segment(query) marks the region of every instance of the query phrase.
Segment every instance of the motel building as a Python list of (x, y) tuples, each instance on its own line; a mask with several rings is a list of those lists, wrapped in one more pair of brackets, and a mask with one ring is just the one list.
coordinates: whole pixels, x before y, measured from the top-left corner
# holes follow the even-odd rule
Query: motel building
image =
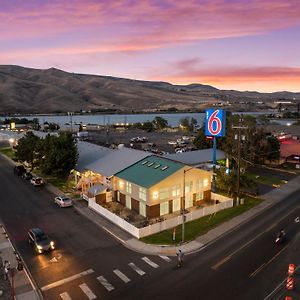
[[(139, 214), (149, 219), (164, 216), (173, 213), (180, 212), (183, 204), (185, 209), (191, 208), (211, 199), (211, 172), (191, 167), (181, 163), (153, 155), (145, 158), (139, 161), (125, 169), (117, 173), (114, 178), (114, 185), (116, 201)], [(183, 191), (185, 191), (185, 196), (183, 199)]]

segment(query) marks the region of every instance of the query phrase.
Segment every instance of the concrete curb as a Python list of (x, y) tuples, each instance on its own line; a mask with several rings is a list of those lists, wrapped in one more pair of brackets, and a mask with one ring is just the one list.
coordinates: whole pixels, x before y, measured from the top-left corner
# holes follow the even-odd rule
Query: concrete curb
[(21, 255), (17, 251), (15, 246), (12, 241), (9, 237), (8, 233), (2, 221), (0, 219), (0, 225), (2, 229), (4, 235), (7, 240), (5, 249), (6, 253), (2, 253), (1, 257), (2, 256), (6, 256), (6, 258), (10, 258), (8, 260), (12, 262), (11, 265), (12, 268), (17, 270), (18, 263), (20, 260), (23, 266), (23, 271), (18, 271), (15, 274), (14, 286), (15, 294), (15, 299), (26, 300), (42, 300), (43, 298), (42, 294), (39, 290), (34, 280), (31, 275), (27, 266)]

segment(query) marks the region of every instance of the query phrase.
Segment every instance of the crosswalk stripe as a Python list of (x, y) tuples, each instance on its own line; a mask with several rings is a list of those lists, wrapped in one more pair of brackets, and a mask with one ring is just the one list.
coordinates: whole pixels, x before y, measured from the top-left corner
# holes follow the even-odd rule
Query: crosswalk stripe
[(145, 274), (145, 272), (138, 267), (133, 263), (132, 262), (128, 264), (132, 269), (140, 275), (141, 275), (141, 276)]
[(126, 275), (117, 269), (113, 270), (113, 272), (122, 280), (126, 283), (128, 283), (130, 280)]
[(60, 297), (64, 300), (72, 300), (72, 299), (67, 292), (63, 292), (65, 293), (60, 294)]
[(89, 269), (87, 270), (82, 272), (66, 278), (55, 282), (41, 288), (42, 291), (45, 291), (58, 286), (82, 277), (90, 274), (94, 272), (94, 270), (93, 269)]
[(98, 298), (97, 297), (90, 289), (87, 285), (87, 284), (84, 283), (78, 286), (81, 288), (81, 289), (86, 295), (90, 300), (94, 299)]
[(147, 257), (143, 257), (142, 260), (144, 261), (152, 267), (154, 268), (158, 268), (160, 266), (158, 265), (152, 261), (148, 258)]
[(96, 278), (98, 279), (97, 280), (109, 291), (113, 290), (115, 288), (104, 278), (106, 277), (100, 276)]
[(171, 260), (168, 256), (159, 255), (159, 257), (160, 257), (164, 260), (168, 262), (172, 261)]

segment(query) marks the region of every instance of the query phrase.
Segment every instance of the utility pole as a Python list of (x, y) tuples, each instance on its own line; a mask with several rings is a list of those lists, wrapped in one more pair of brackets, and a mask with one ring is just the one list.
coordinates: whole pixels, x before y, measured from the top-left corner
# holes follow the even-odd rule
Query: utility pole
[(241, 126), (243, 120), (241, 117), (239, 120), (239, 125), (237, 126), (232, 126), (233, 129), (238, 129), (238, 134), (234, 136), (236, 137), (234, 138), (238, 140), (237, 155), (237, 188), (236, 192), (237, 196), (236, 203), (238, 206), (240, 199), (240, 167), (241, 149), (241, 139), (244, 140), (245, 140), (245, 135), (241, 136), (241, 130), (248, 129), (248, 127), (246, 126)]
[(184, 243), (185, 237), (185, 216), (184, 212), (185, 208), (185, 173), (188, 171), (184, 170), (183, 171), (183, 193), (181, 206), (182, 220), (182, 243)]

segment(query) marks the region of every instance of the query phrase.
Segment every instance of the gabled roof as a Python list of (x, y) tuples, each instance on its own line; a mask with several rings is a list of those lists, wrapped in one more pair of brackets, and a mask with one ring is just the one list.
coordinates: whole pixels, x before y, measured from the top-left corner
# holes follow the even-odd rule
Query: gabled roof
[(104, 147), (86, 142), (81, 141), (77, 141), (77, 147), (79, 155), (78, 154), (78, 159), (77, 164), (75, 168), (77, 171), (82, 172), (87, 169), (87, 166), (92, 163), (103, 157), (107, 155), (114, 150)]
[(107, 177), (110, 177), (131, 165), (144, 158), (152, 154), (151, 153), (143, 151), (127, 148), (123, 147), (118, 149), (113, 150), (109, 153), (103, 157), (93, 162), (86, 166), (86, 170), (87, 169), (100, 174)]
[[(210, 149), (206, 149), (187, 152), (171, 154), (167, 154), (163, 156), (163, 157), (186, 164), (191, 165), (195, 165), (197, 164), (211, 162), (213, 155), (213, 151), (211, 147)], [(226, 158), (226, 156), (224, 152), (220, 150), (216, 150), (216, 158), (217, 160)]]
[(156, 156), (149, 156), (132, 165), (116, 174), (116, 178), (117, 177), (146, 188), (149, 188), (159, 182), (176, 172), (180, 169), (184, 167), (184, 165), (180, 163)]

